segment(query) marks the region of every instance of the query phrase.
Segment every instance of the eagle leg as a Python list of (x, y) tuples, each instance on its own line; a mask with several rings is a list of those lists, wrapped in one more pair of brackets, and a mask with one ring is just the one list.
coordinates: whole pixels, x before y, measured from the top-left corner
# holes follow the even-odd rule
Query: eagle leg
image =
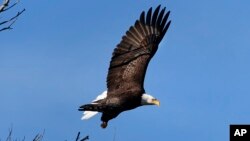
[(103, 121), (101, 125), (101, 126), (103, 129), (107, 127), (108, 123), (108, 122)]

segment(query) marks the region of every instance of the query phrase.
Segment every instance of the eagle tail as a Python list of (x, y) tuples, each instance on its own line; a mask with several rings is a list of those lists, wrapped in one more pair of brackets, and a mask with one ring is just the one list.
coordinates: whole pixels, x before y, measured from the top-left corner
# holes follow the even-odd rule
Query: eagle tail
[(87, 104), (82, 106), (77, 110), (81, 111), (85, 111), (83, 113), (82, 119), (81, 117), (82, 120), (86, 120), (96, 115), (97, 114), (99, 113), (97, 112), (102, 112), (104, 108), (104, 107), (98, 104)]
[(77, 110), (81, 111), (85, 111), (83, 113), (82, 119), (81, 117), (82, 120), (86, 120), (96, 115), (97, 113), (98, 115), (98, 111), (102, 111), (100, 110), (104, 108), (98, 104), (97, 101), (104, 99), (107, 97), (107, 91), (105, 91), (98, 96), (97, 97), (97, 98), (93, 100), (91, 104), (87, 104), (82, 106)]
[(82, 106), (77, 110), (82, 111), (95, 111), (102, 112), (104, 108), (105, 107), (100, 104), (87, 104)]

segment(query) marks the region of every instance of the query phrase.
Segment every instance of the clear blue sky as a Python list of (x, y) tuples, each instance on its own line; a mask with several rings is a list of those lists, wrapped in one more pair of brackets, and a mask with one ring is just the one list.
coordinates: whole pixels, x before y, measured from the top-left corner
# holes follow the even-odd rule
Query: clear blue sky
[[(79, 130), (83, 135), (89, 135), (92, 141), (111, 141), (116, 131), (116, 141), (125, 141), (139, 139), (145, 141), (159, 140), (180, 141), (186, 140), (199, 141), (224, 141), (229, 140), (229, 124), (250, 123), (250, 86), (250, 28), (249, 9), (250, 1), (244, 0), (239, 1), (233, 0), (199, 0), (187, 1), (181, 0), (167, 1), (163, 0), (151, 1), (96, 1), (89, 2), (80, 0), (72, 1), (53, 1), (49, 0), (37, 1), (29, 1), (21, 0), (20, 4), (9, 12), (8, 16), (23, 8), (27, 10), (16, 22), (12, 31), (0, 32), (0, 137), (3, 141), (8, 134), (8, 130), (12, 125), (14, 132), (13, 136), (20, 139), (24, 136), (30, 141), (37, 133), (41, 133), (45, 129), (45, 141), (53, 141), (74, 140)], [(125, 32), (135, 21), (139, 16), (142, 10), (146, 10), (150, 7), (156, 7), (159, 3), (171, 10), (172, 23), (168, 32), (160, 45), (160, 48), (151, 62), (148, 69), (145, 81), (145, 88), (147, 92), (153, 95), (161, 101), (161, 106), (142, 107), (122, 114), (110, 122), (108, 128), (104, 130), (100, 128), (100, 115), (86, 121), (80, 121), (82, 113), (77, 110), (80, 105), (89, 102), (106, 89), (106, 76), (112, 51)]]

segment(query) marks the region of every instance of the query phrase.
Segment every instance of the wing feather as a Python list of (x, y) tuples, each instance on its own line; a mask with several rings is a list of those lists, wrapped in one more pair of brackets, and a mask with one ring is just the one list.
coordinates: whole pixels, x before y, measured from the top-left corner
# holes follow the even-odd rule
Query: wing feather
[(160, 4), (152, 14), (152, 6), (148, 11), (145, 19), (145, 11), (142, 12), (139, 19), (135, 22), (134, 26), (130, 27), (125, 36), (123, 36), (121, 41), (114, 50), (111, 60), (108, 73), (107, 80), (108, 96), (113, 94), (117, 94), (124, 91), (131, 91), (132, 89), (136, 89), (144, 92), (143, 84), (146, 71), (149, 62), (154, 55), (158, 48), (158, 46), (168, 29), (170, 24), (170, 20), (166, 25), (170, 12), (165, 13), (165, 7), (160, 12)]
[(153, 14), (152, 21), (151, 25), (155, 25), (157, 20), (158, 15), (160, 8), (160, 4), (156, 9)]
[(151, 18), (152, 11), (152, 7), (148, 10), (146, 18), (146, 23), (147, 25), (151, 25), (151, 20), (152, 16)]
[(145, 24), (145, 11), (143, 11), (140, 16), (140, 22), (143, 24)]

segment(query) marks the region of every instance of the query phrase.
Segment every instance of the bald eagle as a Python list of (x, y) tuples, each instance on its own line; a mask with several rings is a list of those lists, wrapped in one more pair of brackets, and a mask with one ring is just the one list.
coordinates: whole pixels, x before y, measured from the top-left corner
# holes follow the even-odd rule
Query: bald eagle
[(152, 6), (148, 11), (146, 16), (144, 10), (141, 14), (139, 19), (135, 23), (133, 27), (132, 25), (123, 37), (121, 41), (116, 47), (113, 52), (111, 60), (107, 77), (107, 91), (105, 91), (100, 95), (91, 103), (80, 106), (79, 111), (84, 111), (82, 119), (88, 119), (92, 117), (98, 113), (98, 112), (102, 113), (101, 121), (102, 121), (101, 127), (106, 128), (108, 124), (108, 121), (118, 116), (121, 112), (129, 110), (145, 105), (160, 105), (160, 103), (157, 99), (150, 95), (145, 92), (144, 87), (144, 79), (147, 67), (149, 62), (156, 52), (159, 44), (163, 38), (169, 27), (171, 22), (168, 19), (170, 12), (165, 13), (165, 7), (160, 10), (160, 4), (152, 13)]

